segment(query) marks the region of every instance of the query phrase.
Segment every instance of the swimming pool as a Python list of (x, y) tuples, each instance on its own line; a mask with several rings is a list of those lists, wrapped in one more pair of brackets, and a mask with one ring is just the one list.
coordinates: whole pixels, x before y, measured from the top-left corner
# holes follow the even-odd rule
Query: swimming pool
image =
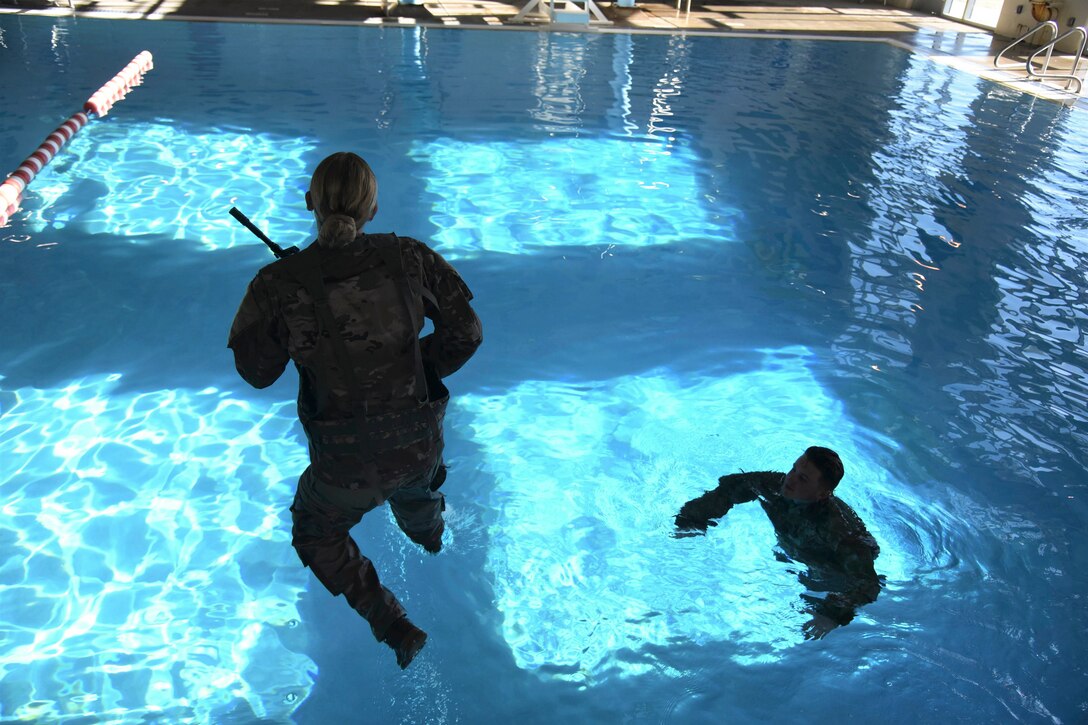
[[(23, 208), (1, 232), (0, 539), (0, 722), (389, 722), (886, 721), (1082, 721), (1088, 708), (1085, 566), (1086, 371), (1086, 115), (981, 81), (883, 44), (655, 36), (54, 20), (0, 16), (0, 164), (12, 168), (138, 50), (151, 49), (157, 68), (107, 119), (93, 121), (33, 183)], [(379, 511), (356, 530), (361, 546), (431, 640), (406, 674), (345, 605), (329, 597), (294, 558), (285, 511), (306, 455), (293, 411), (294, 376), (256, 392), (236, 379), (224, 337), (246, 283), (270, 255), (226, 214), (237, 205), (282, 244), (304, 244), (313, 230), (300, 199), (316, 161), (334, 149), (358, 150), (381, 180), (377, 228), (429, 239), (472, 285), (488, 339), (476, 358), (451, 380), (447, 549), (427, 559)], [(672, 514), (726, 472), (784, 467), (813, 442), (839, 449), (847, 469), (840, 491), (879, 539), (885, 591), (850, 624), (819, 641), (803, 641), (797, 566), (775, 560), (772, 529), (758, 508), (738, 507), (705, 539), (671, 539)]]

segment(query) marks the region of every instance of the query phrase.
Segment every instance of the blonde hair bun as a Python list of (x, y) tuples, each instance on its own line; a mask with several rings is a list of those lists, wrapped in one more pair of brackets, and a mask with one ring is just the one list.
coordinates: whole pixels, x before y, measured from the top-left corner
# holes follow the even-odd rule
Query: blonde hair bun
[(329, 214), (321, 223), (318, 236), (318, 243), (328, 248), (344, 246), (354, 240), (357, 235), (356, 221), (350, 216), (343, 214)]

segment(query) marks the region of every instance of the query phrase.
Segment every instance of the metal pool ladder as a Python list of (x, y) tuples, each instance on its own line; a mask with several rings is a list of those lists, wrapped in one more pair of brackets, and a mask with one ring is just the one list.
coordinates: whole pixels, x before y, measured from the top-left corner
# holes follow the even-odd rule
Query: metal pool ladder
[[(1026, 41), (1038, 32), (1049, 29), (1051, 41), (1057, 36), (1059, 31), (1057, 23), (1051, 19), (1038, 24), (1013, 41), (1002, 50), (994, 57), (993, 64), (996, 69), (1009, 69), (1018, 66), (1020, 62), (1007, 63), (1002, 65), (1001, 60), (1004, 55), (1014, 47), (1021, 43)], [(1052, 42), (1047, 44), (1052, 48)]]
[[(1040, 48), (1027, 59), (1026, 67), (1029, 77), (1045, 80), (1067, 80), (1065, 89), (1069, 90), (1071, 84), (1076, 83), (1075, 95), (1080, 95), (1083, 83), (1082, 79), (1077, 76), (1081, 60), (1088, 45), (1088, 26), (1077, 26), (1055, 38), (1046, 45)], [(1059, 43), (1071, 36), (1077, 34), (1081, 37), (1071, 70), (1069, 74), (1047, 72), (1052, 50)], [(1040, 73), (1034, 70), (1033, 63), (1037, 56), (1045, 51), (1048, 55)]]
[[(1019, 62), (1001, 63), (1003, 56), (1015, 46), (1027, 40), (1040, 31), (1047, 30), (1051, 39), (1030, 55), (1024, 64), (1028, 78), (1040, 80), (1066, 80), (1065, 90), (1069, 90), (1071, 84), (1076, 83), (1075, 95), (1081, 94), (1083, 82), (1077, 75), (1081, 59), (1088, 44), (1088, 27), (1078, 26), (1058, 36), (1058, 27), (1055, 21), (1049, 20), (1040, 23), (1013, 41), (995, 56), (993, 63), (995, 68), (1005, 70), (1019, 66)], [(1079, 34), (1081, 38), (1071, 72), (1067, 73), (1052, 73), (1048, 71), (1054, 48), (1068, 37)], [(1036, 59), (1043, 53), (1047, 54), (1039, 71), (1035, 67)]]

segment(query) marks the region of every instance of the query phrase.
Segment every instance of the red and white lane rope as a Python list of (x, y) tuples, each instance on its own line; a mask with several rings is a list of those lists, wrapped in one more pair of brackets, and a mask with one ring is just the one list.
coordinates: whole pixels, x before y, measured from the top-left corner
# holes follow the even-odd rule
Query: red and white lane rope
[(0, 226), (5, 225), (18, 208), (25, 188), (33, 179), (56, 155), (59, 151), (90, 119), (91, 115), (102, 117), (135, 86), (140, 83), (144, 74), (153, 68), (152, 55), (146, 50), (139, 54), (120, 72), (91, 96), (84, 105), (83, 110), (74, 114), (49, 135), (41, 145), (13, 172), (0, 185)]

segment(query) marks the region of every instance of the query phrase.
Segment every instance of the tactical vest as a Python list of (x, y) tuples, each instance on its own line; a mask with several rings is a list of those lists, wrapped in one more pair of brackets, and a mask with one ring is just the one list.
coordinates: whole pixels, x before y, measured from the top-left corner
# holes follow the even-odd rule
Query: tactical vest
[[(296, 280), (307, 290), (313, 301), (320, 340), (328, 341), (340, 372), (343, 389), (348, 391), (351, 405), (351, 418), (335, 420), (310, 420), (304, 427), (312, 451), (323, 460), (363, 457), (368, 459), (427, 440), (440, 444), (442, 434), (442, 425), (450, 393), (438, 376), (424, 364), (418, 338), (414, 342), (415, 376), (415, 407), (375, 414), (369, 412), (356, 377), (347, 347), (330, 307), (321, 267), (321, 251), (316, 243), (276, 263), (277, 271)], [(421, 328), (413, 301), (417, 295), (430, 299), (436, 311), (439, 307), (427, 289), (414, 291), (403, 264), (399, 239), (393, 234), (367, 235), (392, 274), (414, 330)]]

